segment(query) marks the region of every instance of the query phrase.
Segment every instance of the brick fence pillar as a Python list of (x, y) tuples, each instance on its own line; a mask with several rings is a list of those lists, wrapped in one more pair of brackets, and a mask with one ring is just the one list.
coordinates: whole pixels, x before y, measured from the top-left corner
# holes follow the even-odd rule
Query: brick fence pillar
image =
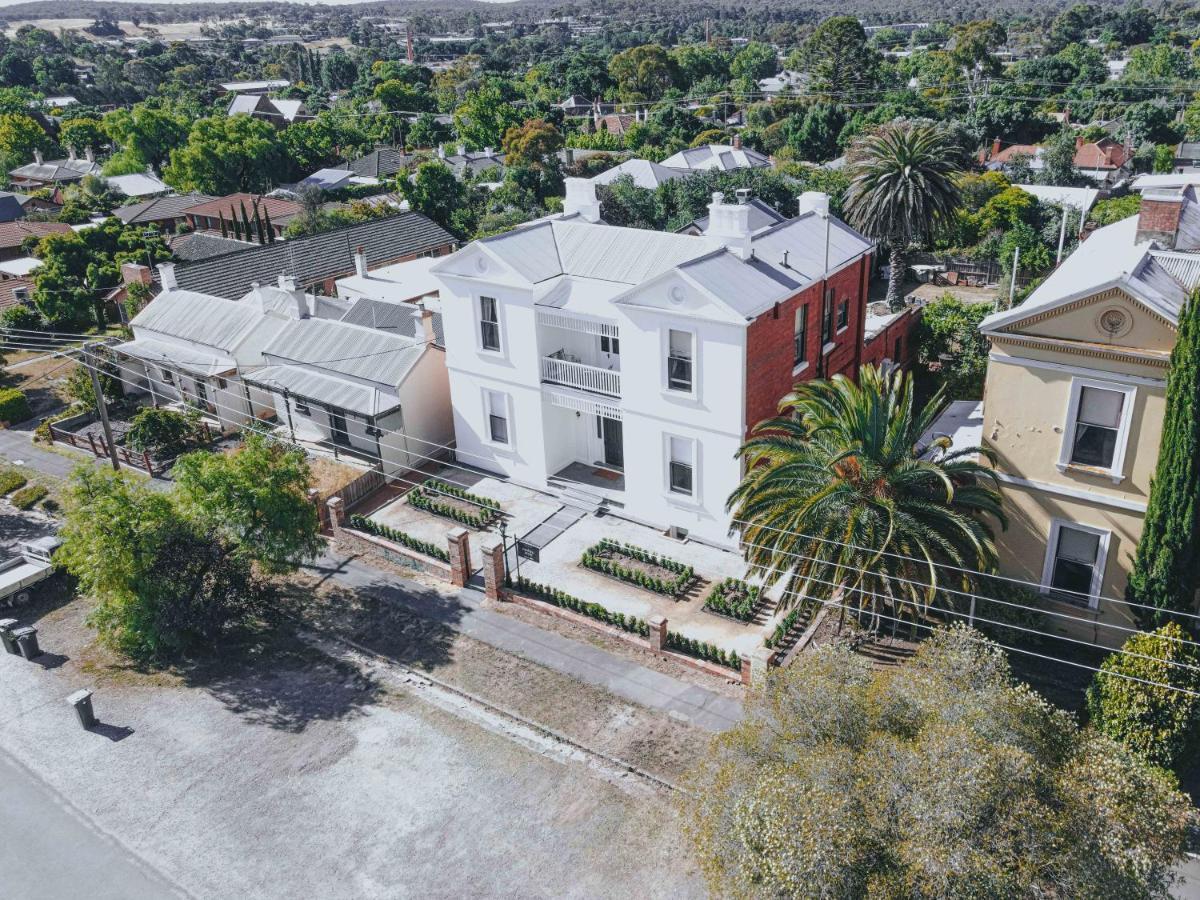
[(333, 496), (326, 502), (331, 530), (336, 534), (345, 525), (345, 511), (342, 498), (338, 496)]
[(505, 562), (504, 557), (504, 541), (497, 535), (488, 535), (481, 545), (481, 551), (483, 558), (483, 569), (485, 588), (485, 595), (489, 600), (500, 601), (504, 599)]
[(660, 615), (653, 615), (648, 619), (649, 631), (648, 643), (651, 650), (662, 651), (667, 649), (667, 642), (668, 620), (664, 617)]
[(469, 533), (467, 529), (462, 527), (456, 527), (447, 532), (448, 552), (450, 559), (450, 575), (451, 583), (458, 587), (465, 587), (470, 579), (471, 569), (469, 546)]
[[(774, 651), (765, 647), (759, 647), (749, 655), (749, 682), (752, 686), (759, 687), (765, 682), (769, 669), (776, 665), (776, 657)], [(747, 670), (747, 660), (743, 657), (743, 682), (746, 682)]]

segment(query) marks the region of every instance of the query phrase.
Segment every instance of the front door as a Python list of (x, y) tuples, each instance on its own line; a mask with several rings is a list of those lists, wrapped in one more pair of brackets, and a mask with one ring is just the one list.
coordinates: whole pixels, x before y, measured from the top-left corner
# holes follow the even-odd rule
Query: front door
[(623, 469), (623, 444), (622, 421), (601, 417), (601, 423), (603, 446), (603, 460), (605, 464), (617, 469)]
[(349, 438), (346, 420), (343, 414), (330, 411), (329, 415), (331, 435), (332, 441), (336, 444), (344, 446), (349, 446)]

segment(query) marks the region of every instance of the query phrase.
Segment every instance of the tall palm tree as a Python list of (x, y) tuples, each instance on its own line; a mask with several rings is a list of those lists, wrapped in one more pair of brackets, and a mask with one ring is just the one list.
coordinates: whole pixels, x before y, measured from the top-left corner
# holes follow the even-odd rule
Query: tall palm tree
[(930, 122), (897, 120), (857, 139), (848, 152), (848, 172), (850, 183), (843, 205), (849, 222), (867, 236), (886, 243), (889, 249), (891, 269), (887, 295), (889, 306), (894, 310), (901, 306), (900, 290), (905, 270), (906, 251), (911, 244), (928, 240), (947, 224), (960, 203), (960, 195), (953, 179), (963, 168), (964, 152), (946, 128)]
[(747, 472), (728, 502), (753, 575), (763, 575), (769, 584), (782, 583), (786, 605), (806, 599), (825, 600), (840, 592), (844, 605), (922, 615), (933, 605), (943, 608), (958, 606), (942, 589), (972, 590), (978, 587), (968, 573), (948, 572), (938, 564), (989, 571), (997, 561), (992, 520), (1007, 526), (995, 472), (979, 460), (994, 461), (991, 452), (975, 446), (950, 452), (948, 439), (921, 442), (942, 404), (939, 392), (921, 410), (915, 407), (912, 378), (897, 369), (863, 368), (857, 384), (841, 375), (800, 384), (780, 402), (780, 416), (760, 423), (740, 451)]

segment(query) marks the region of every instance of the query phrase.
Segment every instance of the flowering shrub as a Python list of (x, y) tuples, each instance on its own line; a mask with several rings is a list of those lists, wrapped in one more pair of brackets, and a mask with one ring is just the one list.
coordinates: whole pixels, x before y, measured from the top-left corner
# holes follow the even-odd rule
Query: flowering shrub
[[(622, 543), (606, 538), (584, 551), (580, 562), (586, 567), (614, 577), (631, 584), (666, 595), (674, 596), (683, 592), (693, 581), (695, 573), (692, 567), (669, 558), (656, 555), (629, 543)], [(620, 556), (673, 573), (674, 577), (662, 578), (622, 562)]]
[(412, 550), (445, 562), (449, 562), (449, 556), (448, 551), (431, 542), (420, 539), (402, 531), (359, 515), (350, 515), (350, 523), (354, 528), (386, 539)]

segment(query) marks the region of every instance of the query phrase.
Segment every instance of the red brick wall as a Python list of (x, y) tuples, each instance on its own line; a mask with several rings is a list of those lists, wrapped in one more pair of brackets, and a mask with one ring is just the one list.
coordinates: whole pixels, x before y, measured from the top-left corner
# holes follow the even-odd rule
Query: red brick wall
[[(915, 360), (916, 343), (915, 338), (916, 327), (920, 320), (921, 310), (917, 308), (910, 308), (906, 313), (888, 325), (885, 329), (863, 344), (861, 363), (879, 365), (885, 358), (898, 363), (903, 369), (910, 369)], [(898, 360), (895, 354), (895, 342), (899, 338), (901, 342), (901, 351)]]
[(1173, 245), (1173, 239), (1178, 230), (1182, 208), (1182, 201), (1144, 199), (1140, 202), (1138, 227), (1136, 240), (1140, 241), (1151, 238), (1167, 239), (1168, 245)]
[[(776, 415), (778, 400), (789, 392), (796, 382), (841, 373), (854, 377), (857, 373), (870, 260), (868, 256), (837, 273), (826, 282), (819, 282), (758, 317), (747, 329), (746, 396), (746, 424), (747, 431), (760, 421)], [(793, 339), (796, 309), (808, 303), (807, 359), (808, 367), (798, 375), (793, 375)], [(835, 347), (825, 358), (825, 367), (821, 369), (821, 319), (823, 291), (827, 285), (834, 289), (833, 306)], [(837, 306), (844, 298), (850, 301), (847, 327), (839, 333), (837, 329)]]

